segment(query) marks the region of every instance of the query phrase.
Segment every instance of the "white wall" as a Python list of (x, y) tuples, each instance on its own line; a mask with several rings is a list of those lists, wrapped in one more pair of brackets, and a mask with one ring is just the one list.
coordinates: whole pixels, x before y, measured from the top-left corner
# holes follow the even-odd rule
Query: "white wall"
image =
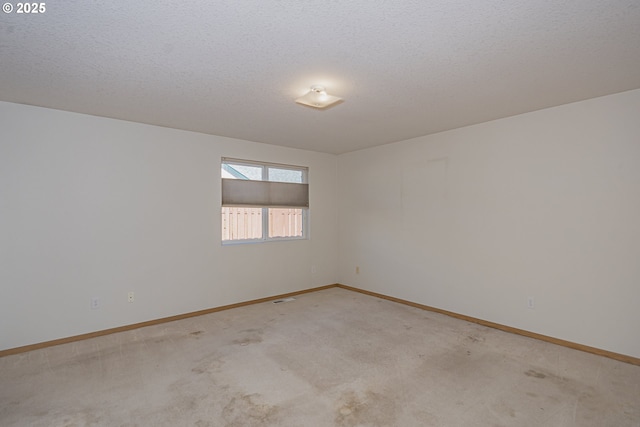
[[(22, 105), (0, 102), (0, 350), (242, 301), (335, 283), (337, 278), (336, 156)], [(220, 160), (222, 156), (308, 166), (310, 171), (311, 240), (248, 245), (220, 246)], [(90, 299), (97, 295), (103, 306), (97, 310), (90, 310)], [(127, 304), (127, 291), (135, 291), (135, 303)]]
[[(640, 102), (640, 89), (526, 114), (339, 156), (339, 279), (342, 283), (523, 329), (640, 358)], [(535, 310), (526, 309), (527, 296), (535, 297)]]

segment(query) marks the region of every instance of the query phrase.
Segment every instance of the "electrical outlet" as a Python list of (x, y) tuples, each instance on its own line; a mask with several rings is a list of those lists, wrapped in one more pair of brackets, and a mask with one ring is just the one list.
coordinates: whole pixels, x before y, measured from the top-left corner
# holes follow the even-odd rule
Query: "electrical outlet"
[(527, 308), (532, 310), (535, 309), (535, 302), (533, 297), (527, 297)]
[(133, 303), (134, 301), (134, 292), (132, 291), (130, 292), (128, 292), (128, 301), (129, 303)]
[(359, 274), (360, 272), (360, 267), (358, 266), (356, 266), (355, 271), (356, 274)]
[(100, 308), (100, 299), (97, 297), (92, 297), (91, 300), (90, 306), (92, 310), (95, 310)]
[(311, 272), (312, 274), (316, 274), (317, 270), (316, 266), (314, 265), (312, 265), (311, 268)]

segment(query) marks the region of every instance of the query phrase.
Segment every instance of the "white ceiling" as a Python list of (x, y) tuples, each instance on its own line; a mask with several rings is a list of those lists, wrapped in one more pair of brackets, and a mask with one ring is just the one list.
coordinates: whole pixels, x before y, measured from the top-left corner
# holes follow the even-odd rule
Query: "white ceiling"
[[(598, 96), (640, 88), (640, 0), (338, 0), (237, 0), (221, 1), (113, 0), (109, 1), (63, 0), (46, 2), (45, 14), (0, 13), (0, 100), (54, 108), (329, 153), (342, 153)], [(293, 101), (315, 84), (324, 85), (329, 93), (345, 98), (344, 102), (323, 112), (298, 105)]]

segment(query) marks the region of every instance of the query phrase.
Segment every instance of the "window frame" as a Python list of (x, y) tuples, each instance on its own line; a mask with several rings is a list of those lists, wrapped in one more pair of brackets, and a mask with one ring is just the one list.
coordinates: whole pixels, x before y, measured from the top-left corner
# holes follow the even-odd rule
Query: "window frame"
[[(261, 226), (262, 226), (262, 238), (250, 239), (221, 240), (222, 246), (233, 245), (283, 241), (309, 240), (309, 207), (299, 207), (290, 209), (301, 209), (302, 213), (301, 217), (302, 223), (301, 232), (302, 236), (269, 237), (269, 213), (270, 209), (279, 209), (276, 207), (271, 207), (267, 206), (259, 207), (253, 207), (262, 210)], [(302, 172), (302, 184), (308, 184), (309, 168), (304, 166), (275, 163), (241, 159), (222, 157), (220, 167), (222, 171), (225, 164), (257, 167), (261, 168), (261, 181), (269, 181), (269, 168), (296, 171)], [(219, 223), (222, 227), (222, 202), (220, 208), (220, 219)], [(284, 181), (274, 181), (278, 183)]]

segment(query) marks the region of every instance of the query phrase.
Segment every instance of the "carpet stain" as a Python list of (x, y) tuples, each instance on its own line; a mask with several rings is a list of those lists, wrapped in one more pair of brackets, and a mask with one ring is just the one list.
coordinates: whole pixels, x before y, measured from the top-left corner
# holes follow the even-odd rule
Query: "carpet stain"
[(395, 400), (378, 393), (371, 391), (367, 391), (362, 398), (353, 391), (347, 391), (341, 395), (337, 403), (337, 409), (334, 421), (336, 426), (347, 427), (353, 427), (363, 425), (395, 425), (397, 408)]
[(202, 374), (206, 373), (213, 374), (220, 372), (222, 368), (225, 363), (224, 359), (220, 357), (215, 357), (213, 354), (200, 360), (191, 370), (193, 372), (197, 374)]
[(466, 338), (467, 341), (474, 343), (481, 343), (485, 341), (485, 338), (479, 335), (468, 335)]
[(577, 379), (566, 378), (547, 371), (543, 372), (531, 369), (523, 373), (528, 377), (546, 380), (537, 384), (544, 385), (545, 394), (530, 391), (525, 394), (538, 402), (540, 410), (544, 410), (550, 407), (556, 407), (569, 399), (574, 406), (573, 413), (575, 425), (606, 425), (604, 414), (611, 413), (621, 413), (622, 401), (612, 399), (610, 395), (599, 392), (593, 386), (587, 385)]
[(495, 412), (496, 413), (501, 416), (507, 416), (511, 418), (515, 418), (516, 417), (516, 413), (515, 409), (511, 407), (508, 403), (501, 401), (498, 402), (492, 405), (492, 408)]
[[(309, 369), (308, 360), (312, 360), (316, 355), (304, 348), (298, 349), (294, 352), (290, 351), (284, 351), (279, 348), (275, 348), (266, 353), (269, 358), (280, 367), (280, 371), (286, 371), (299, 378), (312, 387), (318, 392), (322, 393), (332, 389), (338, 386), (344, 382), (344, 375), (337, 370), (329, 368), (321, 369)], [(326, 366), (325, 362), (319, 362), (320, 365)]]
[(546, 378), (546, 376), (545, 374), (529, 369), (531, 370), (526, 371), (524, 374), (530, 377), (532, 377), (542, 379)]
[(261, 396), (257, 393), (251, 394), (245, 394), (237, 393), (225, 406), (222, 411), (222, 416), (225, 421), (225, 426), (232, 427), (260, 426), (277, 424), (279, 416), (279, 407), (270, 405), (264, 403), (260, 403)]
[(262, 335), (264, 331), (261, 329), (247, 329), (239, 332), (241, 336), (240, 338), (233, 340), (233, 343), (238, 345), (245, 346), (251, 344), (255, 344), (259, 343), (263, 341)]

